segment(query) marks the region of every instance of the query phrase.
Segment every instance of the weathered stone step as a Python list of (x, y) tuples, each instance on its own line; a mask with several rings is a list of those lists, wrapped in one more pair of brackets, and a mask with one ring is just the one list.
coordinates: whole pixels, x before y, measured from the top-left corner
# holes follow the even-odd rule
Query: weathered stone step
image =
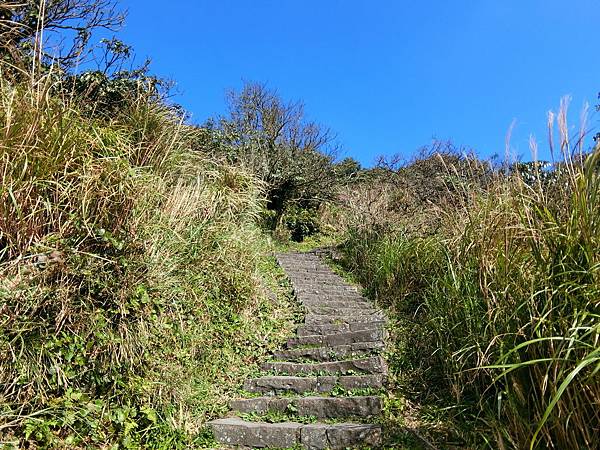
[(280, 253), (274, 256), (280, 261), (287, 261), (291, 264), (304, 264), (308, 263), (315, 264), (322, 264), (321, 259), (317, 258), (312, 254), (303, 252), (292, 252), (288, 253)]
[(311, 345), (328, 346), (333, 346), (350, 344), (362, 342), (369, 342), (380, 341), (385, 338), (385, 332), (380, 329), (369, 329), (367, 330), (344, 332), (322, 335), (299, 336), (288, 339), (287, 344), (288, 348)]
[(301, 394), (310, 392), (321, 393), (325, 393), (330, 392), (336, 388), (341, 388), (348, 391), (356, 389), (367, 389), (365, 388), (379, 389), (383, 387), (384, 379), (383, 375), (352, 375), (348, 376), (320, 376), (306, 377), (284, 376), (267, 376), (245, 380), (244, 390), (249, 392), (256, 393), (269, 394), (294, 393)]
[(288, 276), (296, 276), (301, 275), (310, 276), (314, 274), (328, 276), (332, 274), (332, 271), (326, 267), (320, 264), (286, 264), (282, 265)]
[(294, 286), (294, 290), (298, 296), (313, 295), (333, 295), (356, 294), (359, 292), (357, 287), (346, 285), (324, 285), (315, 280), (314, 282)]
[(296, 288), (304, 294), (338, 295), (347, 294), (356, 294), (358, 291), (358, 287), (350, 285), (344, 282), (340, 282), (332, 284), (323, 283), (317, 278), (300, 283), (293, 283)]
[(357, 292), (352, 293), (332, 294), (325, 294), (321, 295), (317, 294), (310, 294), (302, 295), (297, 299), (302, 303), (319, 303), (330, 304), (333, 302), (342, 302), (347, 303), (351, 302), (360, 303), (364, 303), (369, 304), (369, 301), (363, 297)]
[(328, 282), (333, 281), (337, 283), (346, 283), (344, 279), (330, 271), (317, 272), (319, 273), (311, 272), (291, 272), (288, 274), (288, 278), (293, 281), (302, 281), (313, 280), (326, 281)]
[(310, 278), (312, 279), (300, 280), (292, 280), (292, 284), (295, 290), (297, 289), (301, 290), (304, 288), (316, 288), (322, 291), (325, 290), (331, 290), (337, 292), (344, 292), (348, 291), (350, 286), (340, 280), (325, 280), (318, 278)]
[(329, 274), (333, 271), (319, 261), (280, 261), (280, 265), (288, 274), (292, 274), (297, 273), (304, 271), (322, 271), (325, 273)]
[(312, 299), (308, 300), (304, 300), (300, 303), (308, 309), (319, 308), (334, 308), (338, 309), (340, 308), (351, 309), (355, 312), (362, 310), (370, 310), (374, 309), (373, 305), (365, 301), (349, 300), (337, 300), (333, 301), (321, 300), (315, 300)]
[(326, 301), (333, 300), (338, 300), (347, 301), (351, 300), (360, 301), (366, 301), (357, 290), (352, 289), (332, 288), (313, 287), (309, 288), (302, 288), (302, 290), (294, 289), (294, 293), (298, 301), (302, 303), (306, 300), (321, 300), (325, 299)]
[(326, 397), (312, 396), (295, 398), (283, 397), (262, 397), (233, 400), (230, 404), (231, 409), (240, 413), (264, 415), (271, 413), (292, 413), (297, 416), (306, 417), (311, 416), (320, 419), (331, 418), (370, 417), (381, 414), (382, 408), (382, 401), (380, 397), (374, 396), (339, 397)]
[(281, 267), (285, 270), (285, 272), (289, 278), (296, 277), (310, 277), (331, 276), (332, 273), (330, 269), (319, 265), (319, 266), (313, 265), (315, 266), (306, 265), (308, 266), (299, 266), (285, 265)]
[(350, 423), (326, 424), (317, 423), (313, 424), (302, 424), (293, 422), (277, 423), (249, 422), (238, 418), (228, 418), (213, 421), (209, 423), (216, 439), (219, 443), (230, 446), (238, 446), (260, 448), (287, 448), (299, 445), (307, 449), (316, 450), (327, 449), (336, 450), (355, 447), (378, 447), (381, 443), (381, 427), (377, 425), (358, 424)]
[(359, 322), (335, 324), (305, 324), (299, 325), (296, 332), (298, 336), (306, 336), (320, 334), (331, 334), (343, 332), (366, 330), (384, 329), (386, 324), (384, 321), (372, 321), (370, 322)]
[(383, 374), (387, 373), (387, 367), (383, 359), (378, 356), (373, 357), (352, 360), (336, 361), (332, 362), (310, 363), (278, 362), (266, 362), (261, 366), (263, 370), (277, 373), (293, 375), (304, 374), (337, 374), (360, 373)]
[(323, 347), (299, 348), (274, 352), (273, 356), (275, 360), (284, 361), (299, 362), (308, 359), (322, 362), (340, 360), (351, 358), (366, 357), (366, 356), (380, 353), (384, 347), (383, 341), (374, 341), (372, 342), (361, 342), (349, 344)]
[(349, 301), (370, 302), (357, 291), (345, 291), (340, 293), (312, 293), (314, 294), (308, 293), (302, 294), (301, 301), (319, 300), (326, 301)]
[(362, 314), (360, 315), (369, 314), (377, 314), (378, 310), (368, 307), (357, 310), (356, 308), (340, 307), (331, 307), (326, 305), (324, 306), (306, 306), (307, 314), (324, 315), (347, 315)]
[[(348, 285), (339, 281), (323, 281), (319, 279), (310, 279), (312, 280), (298, 281), (292, 281), (293, 287), (296, 292), (301, 291), (305, 289), (316, 289), (320, 292), (326, 291), (330, 291), (327, 295), (341, 295), (345, 293), (359, 293), (355, 290), (350, 290)], [(306, 293), (301, 294), (306, 296)]]
[(321, 325), (328, 324), (337, 324), (363, 322), (380, 322), (385, 320), (383, 313), (377, 312), (378, 313), (366, 314), (340, 315), (329, 315), (307, 314), (305, 317), (305, 324)]

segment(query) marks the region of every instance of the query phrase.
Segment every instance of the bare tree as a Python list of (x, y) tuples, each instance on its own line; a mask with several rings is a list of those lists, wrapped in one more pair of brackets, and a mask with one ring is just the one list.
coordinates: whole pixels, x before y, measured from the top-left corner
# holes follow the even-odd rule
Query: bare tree
[(232, 149), (231, 158), (253, 172), (268, 185), (269, 209), (281, 212), (290, 201), (306, 206), (317, 204), (332, 197), (335, 191), (336, 179), (333, 164), (337, 150), (333, 133), (328, 129), (316, 123), (305, 119), (304, 106), (301, 102), (284, 102), (275, 91), (271, 90), (264, 84), (247, 83), (240, 92), (232, 91), (228, 94), (229, 106), (229, 117), (221, 119), (221, 126), (225, 137)]
[(125, 16), (116, 9), (117, 0), (8, 0), (0, 2), (0, 56), (4, 59), (10, 58), (10, 62), (17, 63), (22, 59), (34, 57), (47, 61), (56, 61), (63, 67), (71, 67), (90, 53), (89, 43), (92, 32), (100, 28), (114, 31), (122, 25)]

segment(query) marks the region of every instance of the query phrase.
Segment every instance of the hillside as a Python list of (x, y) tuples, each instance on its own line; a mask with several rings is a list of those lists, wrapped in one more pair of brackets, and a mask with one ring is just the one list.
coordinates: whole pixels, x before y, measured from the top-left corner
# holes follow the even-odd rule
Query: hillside
[[(285, 430), (290, 417), (300, 418), (288, 440), (276, 434), (272, 441), (306, 445), (300, 433), (309, 433), (315, 447), (367, 441), (384, 448), (599, 449), (600, 405), (600, 147), (582, 131), (567, 127), (567, 102), (548, 120), (549, 151), (556, 161), (493, 161), (447, 142), (437, 142), (407, 160), (401, 157), (381, 158), (375, 168), (365, 168), (352, 158), (341, 159), (340, 145), (331, 129), (310, 119), (302, 102), (289, 101), (265, 84), (252, 82), (227, 94), (229, 109), (204, 123), (192, 124), (186, 111), (171, 100), (168, 82), (151, 73), (148, 64), (134, 65), (133, 49), (114, 37), (92, 46), (91, 34), (117, 26), (124, 19), (110, 0), (25, 1), (0, 2), (0, 449), (39, 448), (222, 448), (215, 438), (227, 439), (227, 430), (214, 433), (207, 423), (226, 416), (234, 398), (249, 430)], [(281, 367), (305, 378), (291, 382), (295, 397), (276, 385)], [(352, 426), (339, 423), (353, 406), (363, 418)], [(216, 423), (239, 426), (239, 419), (225, 418)], [(328, 377), (336, 380), (326, 390), (318, 383)], [(306, 254), (274, 255), (315, 250), (322, 258)], [(276, 384), (259, 387), (257, 379)]]

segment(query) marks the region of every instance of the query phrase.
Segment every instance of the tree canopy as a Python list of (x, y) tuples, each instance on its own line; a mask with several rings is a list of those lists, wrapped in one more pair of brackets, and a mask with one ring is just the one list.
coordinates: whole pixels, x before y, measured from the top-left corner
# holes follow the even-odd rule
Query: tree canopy
[(333, 198), (337, 181), (334, 165), (337, 148), (334, 135), (330, 129), (306, 119), (302, 102), (286, 102), (273, 90), (269, 89), (266, 85), (257, 83), (248, 83), (239, 91), (232, 91), (228, 93), (229, 115), (220, 119), (219, 126), (228, 148), (228, 156), (231, 161), (248, 169), (260, 178), (267, 186), (268, 208), (281, 213), (290, 203), (306, 207), (317, 206), (322, 202)]

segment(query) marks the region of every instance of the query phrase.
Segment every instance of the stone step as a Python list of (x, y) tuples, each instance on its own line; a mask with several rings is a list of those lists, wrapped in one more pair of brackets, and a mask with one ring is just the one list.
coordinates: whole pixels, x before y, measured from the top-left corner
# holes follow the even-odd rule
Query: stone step
[[(287, 273), (298, 302), (305, 308), (305, 323), (298, 327), (297, 336), (288, 340), (288, 349), (273, 353), (275, 357), (287, 361), (271, 361), (262, 365), (262, 369), (276, 374), (245, 380), (244, 389), (263, 397), (234, 400), (230, 406), (238, 412), (256, 414), (285, 413), (324, 419), (377, 416), (382, 410), (382, 399), (376, 396), (335, 396), (360, 389), (381, 389), (384, 385), (387, 368), (384, 360), (378, 354), (384, 346), (386, 320), (384, 314), (360, 294), (358, 288), (349, 284), (325, 265), (316, 254), (296, 252), (276, 255), (279, 264)], [(374, 448), (381, 446), (381, 426), (351, 423), (326, 423), (303, 424), (293, 422), (279, 423), (248, 422), (236, 417), (214, 421), (210, 423), (216, 440), (227, 446), (239, 446), (245, 448), (290, 448), (323, 449)], [(295, 393), (298, 397), (278, 396)], [(306, 359), (314, 362), (300, 362)]]
[(322, 276), (331, 276), (331, 270), (325, 267), (321, 266), (314, 265), (312, 266), (308, 265), (304, 266), (295, 266), (285, 265), (281, 267), (285, 270), (288, 277), (299, 277)]
[(326, 290), (328, 295), (339, 295), (358, 292), (357, 286), (350, 285), (342, 281), (328, 283), (324, 283), (317, 277), (300, 282), (292, 283), (301, 290), (305, 290), (304, 294), (310, 294), (312, 290), (316, 294), (323, 294)]
[(358, 291), (353, 288), (351, 289), (332, 288), (314, 287), (302, 287), (304, 288), (293, 289), (295, 295), (298, 301), (302, 303), (305, 300), (317, 300), (321, 299), (330, 300), (349, 300), (364, 301), (364, 299)]
[(310, 262), (306, 263), (284, 262), (282, 266), (288, 275), (292, 275), (297, 274), (315, 272), (321, 272), (324, 274), (331, 274), (332, 272), (329, 268), (323, 265), (318, 263), (314, 263)]
[(288, 277), (292, 282), (299, 281), (309, 281), (316, 280), (326, 282), (334, 282), (340, 284), (347, 284), (344, 279), (330, 271), (328, 272), (297, 272), (289, 273)]
[(349, 344), (323, 347), (297, 348), (273, 352), (273, 356), (275, 360), (283, 361), (300, 362), (307, 359), (320, 362), (333, 361), (353, 358), (364, 357), (375, 354), (379, 354), (384, 349), (384, 343), (381, 341), (375, 341), (371, 342), (361, 342)]
[(367, 389), (365, 388), (379, 389), (383, 387), (385, 378), (381, 375), (351, 375), (349, 376), (320, 376), (306, 377), (284, 376), (267, 376), (256, 378), (246, 380), (243, 387), (245, 391), (255, 393), (270, 394), (295, 393), (300, 394), (312, 392), (317, 393), (326, 393), (338, 388), (348, 391), (356, 389)]
[(339, 286), (328, 286), (317, 283), (312, 286), (293, 286), (294, 293), (301, 303), (304, 299), (325, 298), (331, 299), (335, 297), (339, 299), (345, 299), (352, 298), (356, 299), (360, 298), (360, 294), (356, 288), (343, 288)]
[(330, 275), (332, 272), (328, 267), (317, 261), (281, 261), (281, 265), (288, 274), (300, 273), (304, 271), (321, 271)]
[(348, 300), (337, 300), (333, 301), (321, 300), (312, 300), (303, 300), (301, 303), (304, 307), (310, 310), (314, 308), (334, 308), (338, 309), (340, 308), (351, 309), (355, 312), (362, 310), (373, 310), (374, 306), (366, 301)]
[(294, 290), (299, 295), (337, 295), (354, 294), (358, 293), (358, 288), (350, 285), (331, 285), (323, 284), (316, 280), (314, 282), (308, 283), (296, 284)]
[(352, 310), (352, 314), (356, 313), (360, 313), (361, 310), (372, 311), (380, 311), (380, 309), (375, 307), (373, 304), (363, 300), (354, 300), (350, 299), (338, 300), (324, 300), (310, 299), (306, 300), (298, 299), (298, 302), (305, 308), (329, 308), (336, 309), (343, 308)]
[(294, 375), (304, 374), (308, 375), (313, 374), (340, 374), (359, 373), (382, 374), (387, 373), (387, 367), (383, 359), (378, 355), (373, 357), (342, 361), (311, 363), (277, 362), (267, 362), (262, 365), (262, 370), (276, 373)]
[(306, 287), (310, 288), (317, 287), (322, 290), (347, 291), (349, 286), (340, 279), (324, 279), (320, 277), (311, 277), (313, 278), (299, 279), (291, 279), (292, 284), (295, 289), (301, 289)]
[(366, 330), (336, 333), (331, 334), (319, 335), (299, 336), (288, 339), (287, 344), (287, 348), (292, 348), (309, 345), (314, 346), (333, 346), (344, 345), (362, 342), (370, 342), (381, 341), (385, 338), (385, 334), (384, 330), (378, 329), (368, 329)]
[(321, 293), (309, 294), (311, 293), (303, 294), (301, 300), (304, 301), (336, 301), (351, 301), (368, 302), (368, 300), (357, 291), (350, 292), (346, 291), (341, 293), (329, 293), (325, 294)]
[(306, 336), (320, 334), (331, 334), (343, 332), (366, 330), (384, 329), (386, 325), (384, 321), (373, 321), (371, 322), (360, 322), (336, 324), (305, 324), (299, 325), (296, 332), (298, 336)]
[(378, 322), (385, 321), (385, 316), (380, 312), (369, 314), (337, 315), (327, 315), (307, 314), (305, 317), (305, 324), (317, 325), (332, 324), (354, 323), (359, 322)]
[(323, 397), (315, 396), (294, 398), (284, 397), (270, 397), (247, 398), (230, 401), (230, 408), (234, 411), (244, 414), (252, 414), (265, 415), (271, 413), (290, 413), (302, 417), (315, 417), (319, 419), (361, 417), (370, 417), (379, 415), (382, 410), (382, 401), (380, 397), (374, 396), (334, 397)]
[(360, 315), (369, 314), (376, 314), (380, 311), (368, 307), (359, 309), (346, 307), (333, 307), (325, 305), (319, 306), (308, 306), (304, 305), (307, 310), (307, 314), (324, 315), (340, 315), (344, 316), (347, 315), (362, 314)]
[[(299, 281), (297, 280), (292, 280), (292, 285), (294, 290), (313, 289), (317, 289), (321, 292), (328, 291), (327, 295), (331, 296), (347, 294), (357, 294), (358, 292), (352, 286), (352, 290), (344, 283), (340, 281), (324, 281), (315, 277), (315, 279)], [(303, 293), (302, 295), (307, 295), (307, 293)]]
[(237, 418), (228, 418), (213, 421), (209, 423), (217, 442), (225, 445), (260, 448), (288, 448), (300, 445), (306, 449), (317, 450), (326, 449), (337, 450), (360, 447), (378, 447), (381, 443), (381, 427), (377, 425), (347, 423), (327, 424), (318, 423), (310, 424), (302, 424), (293, 422), (277, 423), (250, 422)]

